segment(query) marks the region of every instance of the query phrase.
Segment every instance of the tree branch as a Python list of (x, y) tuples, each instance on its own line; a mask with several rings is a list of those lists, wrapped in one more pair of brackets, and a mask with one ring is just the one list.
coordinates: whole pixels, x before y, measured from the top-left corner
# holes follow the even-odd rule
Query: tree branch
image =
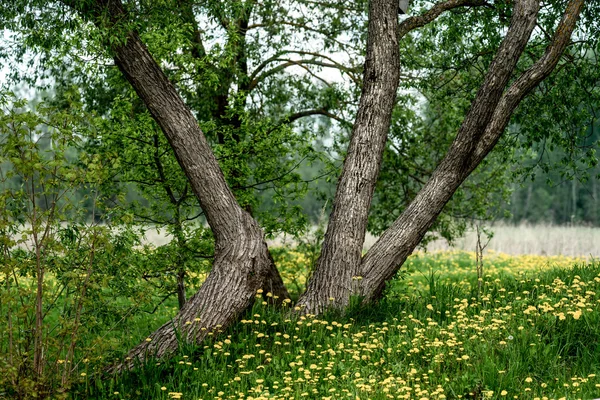
[(284, 118), (280, 121), (279, 125), (285, 124), (289, 124), (297, 120), (308, 116), (317, 115), (322, 115), (337, 121), (345, 125), (352, 126), (352, 123), (330, 112), (324, 108), (320, 108), (318, 109), (314, 109), (293, 113)]
[(190, 39), (191, 43), (191, 53), (194, 58), (199, 59), (206, 57), (206, 51), (202, 39), (202, 32), (199, 27), (194, 14), (192, 4), (189, 0), (180, 0), (176, 3), (180, 10), (181, 17), (184, 23), (190, 24), (192, 28), (192, 34)]
[(471, 163), (479, 163), (496, 144), (508, 123), (513, 112), (524, 97), (549, 76), (557, 65), (564, 51), (570, 42), (570, 38), (575, 27), (584, 4), (584, 0), (571, 0), (568, 5), (556, 30), (552, 41), (547, 48), (543, 56), (531, 67), (522, 74), (509, 88), (504, 94), (495, 110), (491, 121), (478, 144), (473, 155)]
[(411, 31), (424, 26), (431, 22), (444, 12), (459, 7), (471, 7), (482, 6), (493, 7), (484, 0), (447, 0), (436, 5), (422, 15), (410, 17), (404, 20), (399, 26), (398, 40), (400, 40)]
[[(326, 63), (320, 64), (323, 66), (337, 69), (348, 74), (354, 83), (359, 83), (360, 79), (354, 75), (362, 70), (357, 67), (353, 68), (349, 68), (339, 63), (334, 59), (328, 56), (316, 52), (312, 52), (295, 50), (283, 50), (262, 62), (256, 68), (251, 74), (249, 78), (251, 82), (252, 87), (254, 87), (262, 80), (266, 77), (271, 75), (277, 72), (281, 69), (271, 73), (272, 69), (259, 76), (260, 72), (266, 68), (270, 63), (278, 61), (291, 61), (286, 59), (281, 59), (281, 56), (288, 54), (294, 54), (312, 56), (316, 58), (321, 58), (330, 62), (330, 64)], [(309, 61), (319, 62), (314, 59)], [(275, 69), (281, 66), (279, 66), (274, 68)], [(320, 65), (319, 63), (314, 65)]]

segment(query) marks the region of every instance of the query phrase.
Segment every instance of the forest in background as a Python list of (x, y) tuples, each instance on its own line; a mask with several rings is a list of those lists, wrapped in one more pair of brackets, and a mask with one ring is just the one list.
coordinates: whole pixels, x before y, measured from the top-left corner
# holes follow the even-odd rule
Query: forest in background
[[(569, 175), (558, 165), (560, 160), (568, 155), (559, 149), (552, 152), (541, 150), (534, 153), (519, 172), (515, 172), (511, 181), (502, 189), (498, 188), (499, 194), (502, 190), (509, 191), (510, 196), (505, 199), (491, 215), (487, 222), (501, 222), (517, 225), (523, 223), (535, 224), (600, 226), (600, 166), (591, 166)], [(331, 200), (335, 191), (335, 181), (330, 174), (323, 174), (324, 164), (318, 159), (311, 163), (303, 163), (297, 166), (296, 172), (305, 180), (307, 186), (305, 195), (290, 203), (300, 207), (310, 224), (316, 225), (325, 221), (330, 212)], [(125, 189), (125, 207), (135, 204), (148, 207), (149, 201), (139, 191), (137, 186), (130, 184)], [(263, 211), (268, 211), (274, 204), (273, 188), (259, 193), (260, 207)], [(83, 199), (89, 199), (88, 188), (82, 186), (73, 191), (70, 198), (76, 202)], [(22, 183), (17, 176), (1, 184), (7, 188), (16, 188)], [(590, 128), (590, 142), (595, 143), (598, 137), (598, 124)], [(93, 205), (85, 200), (82, 205), (91, 218)], [(96, 210), (96, 221), (103, 221), (107, 218)], [(475, 221), (471, 215), (464, 218), (471, 223)], [(77, 158), (74, 152), (71, 157)], [(42, 145), (42, 149), (50, 144)]]

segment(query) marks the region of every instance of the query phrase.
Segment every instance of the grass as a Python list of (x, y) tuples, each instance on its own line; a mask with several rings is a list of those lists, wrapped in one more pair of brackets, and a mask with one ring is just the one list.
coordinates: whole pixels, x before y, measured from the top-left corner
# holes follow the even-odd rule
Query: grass
[[(545, 399), (589, 399), (600, 396), (600, 265), (563, 257), (487, 255), (485, 262), (482, 292), (478, 293), (473, 254), (462, 252), (418, 255), (409, 258), (404, 274), (391, 283), (382, 302), (368, 307), (355, 307), (345, 316), (302, 317), (272, 309), (258, 301), (239, 324), (199, 346), (183, 346), (173, 359), (166, 361), (152, 360), (140, 368), (118, 377), (108, 377), (98, 372), (102, 363), (94, 359), (82, 367), (79, 384), (73, 390), (73, 398), (122, 399), (373, 399)], [(131, 325), (124, 346), (142, 339), (158, 321), (168, 319), (174, 310), (170, 306), (162, 309), (153, 322), (140, 320)], [(305, 280), (294, 275), (297, 285)]]

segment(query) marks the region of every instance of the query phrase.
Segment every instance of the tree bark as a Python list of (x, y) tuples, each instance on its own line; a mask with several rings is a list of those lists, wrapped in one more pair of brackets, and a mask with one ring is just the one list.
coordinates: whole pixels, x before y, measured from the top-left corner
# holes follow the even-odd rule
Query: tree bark
[(137, 33), (124, 27), (124, 21), (128, 21), (127, 14), (120, 0), (98, 0), (93, 3), (64, 0), (71, 6), (104, 30), (122, 31), (120, 40), (108, 45), (118, 67), (143, 101), (166, 136), (199, 201), (215, 237), (215, 257), (212, 270), (199, 291), (188, 300), (174, 319), (161, 327), (128, 354), (127, 361), (115, 367), (115, 371), (132, 366), (136, 360), (141, 362), (148, 356), (162, 357), (178, 349), (178, 338), (187, 341), (201, 341), (209, 332), (224, 328), (236, 320), (237, 316), (251, 305), (258, 289), (268, 286), (281, 301), (289, 296), (270, 255), (261, 229), (256, 221), (240, 207), (226, 182), (216, 159), (196, 120), (175, 89), (140, 39)]
[(524, 73), (503, 93), (505, 86), (534, 27), (539, 6), (539, 0), (521, 0), (516, 3), (510, 28), (486, 76), (485, 81), (446, 156), (433, 173), (431, 178), (403, 213), (381, 237), (364, 257), (361, 268), (363, 278), (361, 290), (365, 302), (377, 299), (381, 294), (386, 282), (392, 277), (421, 240), (454, 192), (495, 146), (507, 125), (514, 110), (524, 97), (552, 72), (569, 42), (585, 0), (571, 0), (557, 28), (553, 39), (542, 58)]
[(368, 38), (362, 92), (358, 111), (344, 165), (339, 181), (321, 253), (304, 295), (299, 299), (298, 306), (302, 307), (304, 313), (317, 314), (329, 307), (341, 308), (345, 307), (358, 286), (352, 278), (358, 275), (367, 223), (367, 219), (389, 129), (399, 81), (398, 12), (398, 0), (370, 0), (369, 12)]
[[(408, 33), (431, 22), (445, 11), (458, 7), (487, 5), (483, 0), (448, 0), (437, 4), (424, 14), (406, 19), (398, 26), (397, 19), (397, 1), (373, 0), (370, 2), (367, 52), (360, 103), (348, 150), (337, 189), (321, 253), (305, 293), (298, 301), (304, 313), (317, 314), (328, 308), (341, 309), (348, 305), (351, 295), (360, 293), (358, 276), (362, 275), (360, 267), (369, 211), (382, 159), (399, 82), (399, 59), (398, 42)], [(494, 108), (484, 114), (479, 111), (501, 95), (501, 91), (505, 86), (511, 71), (512, 67), (503, 81), (489, 80), (479, 93), (483, 103), (471, 111), (474, 117), (470, 121), (478, 127), (485, 125)], [(492, 92), (497, 97), (489, 97)], [(529, 39), (528, 34), (523, 44)]]

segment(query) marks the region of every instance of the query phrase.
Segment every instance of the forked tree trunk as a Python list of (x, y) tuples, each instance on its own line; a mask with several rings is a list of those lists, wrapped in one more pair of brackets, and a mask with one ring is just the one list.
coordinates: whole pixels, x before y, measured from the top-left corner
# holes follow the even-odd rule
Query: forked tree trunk
[(201, 341), (209, 332), (227, 327), (237, 316), (251, 305), (258, 289), (267, 288), (281, 301), (289, 296), (270, 255), (261, 229), (256, 221), (245, 211), (241, 209), (226, 182), (217, 161), (196, 120), (177, 92), (135, 32), (126, 30), (125, 23), (128, 19), (120, 0), (98, 0), (92, 3), (73, 0), (63, 0), (105, 30), (123, 31), (119, 36), (127, 41), (113, 41), (110, 49), (118, 67), (133, 87), (165, 134), (201, 205), (215, 237), (215, 257), (212, 270), (199, 291), (189, 299), (174, 319), (157, 330), (129, 353), (128, 359), (124, 364), (116, 366), (115, 371), (133, 365), (135, 361), (142, 361), (148, 356), (162, 357), (178, 349), (178, 338), (188, 341)]
[(373, 293), (380, 293), (382, 286), (396, 272), (394, 268), (386, 269), (387, 274), (381, 275), (376, 273), (371, 264), (383, 263), (396, 266), (403, 263), (407, 256), (411, 254), (464, 179), (471, 173), (469, 160), (476, 144), (489, 122), (515, 67), (517, 62), (523, 51), (535, 26), (537, 14), (539, 10), (539, 0), (521, 0), (516, 2), (513, 17), (507, 34), (502, 42), (470, 109), (446, 155), (423, 188), (392, 226), (382, 235), (365, 257), (361, 272), (362, 280), (362, 294), (371, 298)]
[(398, 0), (371, 0), (369, 7), (368, 39), (361, 98), (346, 157), (338, 185), (321, 253), (309, 282), (305, 294), (298, 300), (304, 314), (317, 314), (328, 308), (341, 309), (348, 305), (351, 296), (360, 294), (359, 283), (355, 278), (361, 275), (360, 266), (369, 213), (388, 134), (399, 82), (399, 42), (407, 33), (432, 21), (445, 11), (462, 6), (480, 6), (486, 4), (483, 0), (448, 0), (437, 4), (423, 15), (411, 17), (398, 24)]
[[(380, 296), (385, 284), (396, 272), (418, 244), (437, 217), (454, 192), (495, 146), (509, 122), (511, 115), (522, 99), (552, 72), (569, 42), (577, 20), (584, 4), (584, 0), (571, 0), (555, 32), (554, 38), (543, 56), (530, 68), (526, 71), (504, 92), (494, 93), (505, 85), (526, 41), (535, 25), (535, 16), (539, 7), (539, 0), (522, 0), (516, 3), (512, 22), (506, 37), (486, 77), (485, 82), (476, 99), (447, 155), (434, 172), (431, 178), (404, 212), (380, 238), (364, 257), (361, 268), (362, 280), (362, 294), (365, 302), (375, 300)], [(519, 18), (524, 29), (516, 29)]]
[[(539, 0), (521, 0), (516, 2), (510, 27), (490, 66), (485, 79), (453, 143), (430, 179), (403, 213), (383, 235), (363, 258), (359, 268), (355, 265), (356, 253), (362, 246), (362, 240), (358, 243), (346, 238), (364, 238), (364, 231), (347, 234), (346, 229), (365, 229), (367, 216), (363, 208), (352, 210), (363, 214), (337, 212), (336, 204), (363, 204), (371, 201), (372, 190), (359, 190), (360, 184), (373, 186), (379, 169), (370, 165), (368, 174), (356, 173), (364, 168), (359, 157), (351, 157), (351, 150), (345, 162), (342, 177), (350, 174), (350, 179), (340, 179), (328, 234), (337, 231), (343, 235), (339, 238), (326, 238), (322, 255), (303, 300), (309, 313), (317, 313), (327, 306), (336, 307), (347, 304), (352, 293), (352, 276), (360, 275), (360, 293), (365, 303), (378, 298), (386, 284), (420, 242), (453, 194), (495, 145), (509, 122), (510, 116), (523, 97), (549, 75), (556, 65), (568, 42), (583, 4), (583, 0), (571, 0), (554, 38), (545, 55), (530, 69), (521, 76), (505, 94), (505, 89), (534, 28), (539, 10)], [(358, 129), (362, 120), (358, 117), (350, 149), (354, 144), (376, 148), (375, 143), (380, 143), (381, 137), (362, 138)], [(443, 4), (453, 7), (447, 2), (439, 4), (419, 19), (406, 20), (400, 28), (401, 36), (412, 24), (425, 23), (434, 18), (433, 13)], [(327, 303), (327, 294), (346, 296)], [(363, 97), (368, 96), (368, 77), (366, 72)], [(374, 162), (381, 162), (377, 153), (370, 159)], [(385, 129), (374, 131), (381, 135), (388, 134)], [(348, 220), (362, 222), (347, 224)], [(336, 246), (332, 251), (328, 246)], [(350, 271), (337, 272), (346, 269)]]
[[(446, 156), (427, 183), (407, 209), (384, 234), (361, 261), (360, 257), (367, 215), (378, 173), (384, 143), (397, 87), (397, 49), (374, 42), (374, 38), (396, 42), (388, 33), (397, 31), (395, 9), (392, 19), (390, 0), (371, 0), (368, 61), (365, 71), (365, 85), (354, 133), (340, 182), (323, 252), (308, 290), (300, 303), (305, 305), (305, 312), (318, 313), (329, 305), (341, 307), (347, 304), (352, 293), (352, 277), (359, 274), (363, 277), (360, 292), (367, 301), (377, 297), (388, 280), (414, 249), (454, 192), (496, 144), (516, 107), (525, 95), (550, 74), (568, 43), (584, 0), (571, 0), (551, 44), (542, 58), (504, 91), (535, 24), (540, 0), (517, 0), (510, 27), (464, 122)], [(265, 244), (262, 231), (254, 219), (240, 208), (230, 190), (203, 134), (193, 116), (135, 32), (127, 32), (127, 42), (111, 46), (116, 63), (145, 103), (167, 137), (203, 208), (215, 236), (215, 259), (213, 269), (200, 291), (189, 300), (174, 320), (164, 325), (129, 353), (129, 360), (115, 369), (131, 366), (135, 360), (143, 360), (149, 355), (160, 357), (177, 350), (179, 338), (189, 341), (201, 341), (210, 331), (224, 328), (252, 303), (257, 289), (262, 288), (283, 299), (287, 297), (287, 292)], [(117, 22), (126, 15), (119, 0), (96, 0), (93, 7), (78, 10), (101, 24), (104, 13), (109, 16), (111, 28), (119, 29)], [(415, 27), (427, 23), (427, 15), (433, 18), (443, 10), (437, 5), (425, 16), (410, 20)], [(471, 4), (477, 1), (448, 0), (445, 5)], [(388, 60), (396, 71), (385, 71), (386, 66), (378, 65)], [(62, 0), (76, 8), (76, 0)]]

